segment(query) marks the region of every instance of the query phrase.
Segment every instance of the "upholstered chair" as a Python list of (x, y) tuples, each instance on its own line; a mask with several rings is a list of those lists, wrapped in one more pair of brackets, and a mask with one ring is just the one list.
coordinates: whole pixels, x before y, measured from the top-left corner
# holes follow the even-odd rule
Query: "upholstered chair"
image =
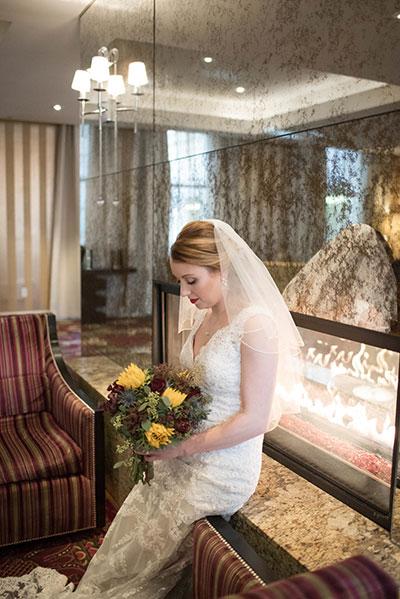
[(97, 406), (72, 380), (62, 359), (57, 340), (55, 317), (49, 313), (20, 313), (16, 314), (0, 314), (0, 546), (93, 528), (104, 524), (105, 491), (104, 482), (104, 448), (103, 413)]
[(284, 579), (276, 580), (276, 575), (234, 529), (220, 517), (212, 517), (197, 521), (194, 530), (194, 543), (192, 573), (193, 587), (193, 599), (378, 599), (398, 599), (398, 589), (396, 583), (386, 572), (367, 557), (360, 555), (349, 558), (339, 563), (311, 572), (307, 572)]

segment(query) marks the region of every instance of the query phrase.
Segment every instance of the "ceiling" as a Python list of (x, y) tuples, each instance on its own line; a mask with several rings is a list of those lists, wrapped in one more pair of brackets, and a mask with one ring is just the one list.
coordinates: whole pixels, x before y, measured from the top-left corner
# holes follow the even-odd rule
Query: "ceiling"
[[(347, 95), (351, 112), (358, 107), (372, 107), (397, 102), (400, 98), (400, 79), (397, 56), (400, 51), (400, 23), (391, 18), (398, 0), (354, 0), (354, 6), (346, 0), (335, 0), (333, 13), (314, 10), (321, 2), (297, 1), (296, 23), (290, 25), (290, 15), (285, 14), (285, 26), (280, 25), (282, 2), (278, 0), (247, 0), (235, 5), (235, 10), (227, 10), (230, 0), (224, 0), (222, 11), (214, 2), (193, 3), (182, 0), (157, 0), (159, 60), (156, 90), (164, 114), (177, 110), (179, 123), (185, 115), (187, 128), (196, 124), (201, 108), (208, 119), (228, 114), (239, 122), (256, 122), (298, 109), (311, 108), (316, 115), (315, 106), (331, 104)], [(0, 0), (0, 119), (55, 123), (78, 123), (77, 95), (70, 86), (75, 69), (80, 67), (79, 17), (95, 0)], [(140, 33), (142, 43), (152, 43), (152, 2), (145, 0), (96, 0), (90, 23), (94, 19), (97, 11), (106, 10), (106, 27), (92, 27), (93, 40), (87, 39), (85, 45), (93, 54), (100, 46), (118, 37), (132, 40)], [(206, 73), (195, 66), (199, 56), (214, 45), (220, 31), (226, 31), (227, 23), (233, 42), (220, 47), (229, 54), (217, 56), (221, 65), (230, 65), (223, 70)], [(253, 95), (233, 100), (226, 90), (226, 76), (232, 77), (244, 72)], [(178, 42), (175, 33), (182, 16), (182, 6), (189, 10), (185, 23), (185, 33)], [(151, 93), (140, 101), (145, 109), (147, 99), (151, 113), (152, 102)], [(253, 10), (258, 1), (259, 8), (268, 6), (268, 14), (261, 20), (262, 10)], [(340, 22), (339, 13), (346, 15), (346, 10), (352, 13)], [(59, 103), (63, 108), (58, 113), (51, 107)], [(262, 52), (254, 41), (260, 40), (265, 47)], [(343, 27), (340, 23), (352, 23), (351, 27)], [(325, 34), (323, 41), (318, 35), (322, 30)], [(246, 46), (235, 47), (235, 40)], [(111, 39), (103, 39), (105, 30)], [(298, 33), (297, 37), (292, 35), (293, 27)], [(163, 77), (169, 80), (163, 85)]]
[[(78, 123), (78, 111), (75, 93), (70, 87), (74, 71), (80, 63), (79, 16), (90, 2), (86, 0), (0, 0), (0, 119), (6, 119), (53, 123)], [(63, 109), (57, 113), (52, 107), (59, 103)]]

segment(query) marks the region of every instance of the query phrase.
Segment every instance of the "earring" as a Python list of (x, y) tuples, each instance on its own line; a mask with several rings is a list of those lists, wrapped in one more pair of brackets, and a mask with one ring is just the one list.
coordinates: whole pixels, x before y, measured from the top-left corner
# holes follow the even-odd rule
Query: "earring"
[(226, 287), (228, 283), (227, 278), (223, 276), (221, 278), (221, 282), (222, 286)]

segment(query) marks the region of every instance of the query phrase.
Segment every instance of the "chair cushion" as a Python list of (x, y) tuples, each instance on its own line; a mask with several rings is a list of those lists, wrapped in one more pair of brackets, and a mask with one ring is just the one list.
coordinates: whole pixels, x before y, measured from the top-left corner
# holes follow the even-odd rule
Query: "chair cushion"
[(20, 314), (0, 317), (0, 416), (7, 416), (45, 410), (49, 404), (49, 387), (46, 375), (46, 352), (48, 344), (47, 322), (45, 314)]
[(36, 374), (11, 377), (4, 379), (0, 378), (0, 416), (9, 416), (17, 414), (22, 414), (34, 412), (39, 412), (45, 410), (49, 391), (48, 379), (44, 374), (40, 375)]
[(397, 583), (383, 570), (371, 560), (364, 556), (359, 555), (347, 559), (337, 564), (312, 572), (308, 572), (269, 584), (267, 588), (238, 594), (225, 595), (222, 599), (398, 599)]
[(230, 593), (234, 593), (265, 588), (265, 584), (231, 546), (211, 525), (208, 521), (203, 519), (197, 522), (194, 529), (193, 578), (193, 599), (213, 599)]
[(0, 417), (0, 484), (46, 479), (80, 473), (82, 469), (82, 452), (78, 445), (59, 427), (50, 413), (45, 412)]

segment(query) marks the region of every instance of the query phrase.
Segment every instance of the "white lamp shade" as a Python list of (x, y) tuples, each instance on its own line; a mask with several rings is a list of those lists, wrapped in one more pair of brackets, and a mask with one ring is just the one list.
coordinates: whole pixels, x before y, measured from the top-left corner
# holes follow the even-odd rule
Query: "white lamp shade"
[(120, 95), (125, 93), (125, 86), (122, 75), (110, 75), (108, 81), (107, 86), (107, 90), (108, 94), (114, 97), (114, 98)]
[(90, 76), (94, 81), (101, 82), (108, 81), (109, 77), (109, 62), (107, 58), (103, 56), (94, 56), (91, 61), (91, 65), (89, 70)]
[(71, 86), (71, 88), (78, 91), (82, 94), (90, 92), (90, 76), (88, 72), (83, 70), (76, 70), (74, 76)]
[(128, 77), (128, 84), (133, 86), (138, 87), (142, 85), (147, 85), (148, 81), (145, 64), (142, 62), (133, 62), (129, 64)]

